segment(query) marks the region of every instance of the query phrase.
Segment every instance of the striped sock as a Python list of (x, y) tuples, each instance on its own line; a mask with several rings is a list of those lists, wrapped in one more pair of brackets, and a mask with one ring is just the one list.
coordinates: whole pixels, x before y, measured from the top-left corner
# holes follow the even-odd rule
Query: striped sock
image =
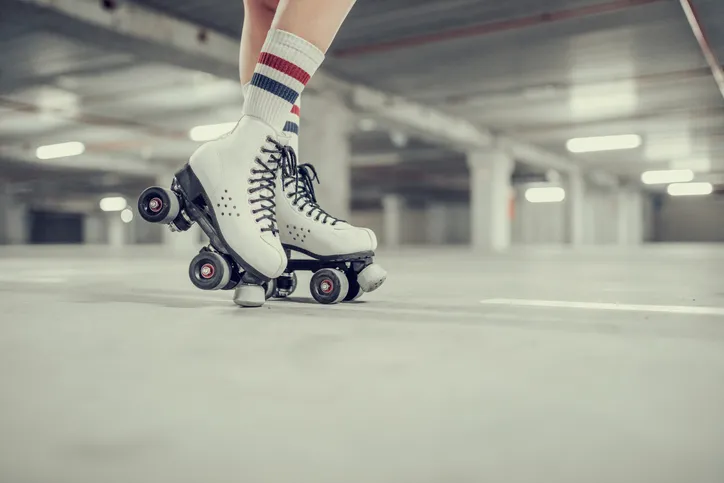
[[(288, 145), (292, 147), (295, 152), (298, 156), (299, 150), (299, 136), (300, 116), (301, 96), (299, 96), (286, 117), (286, 121), (284, 126), (283, 131), (289, 138)], [(250, 87), (250, 83), (246, 83), (242, 88), (243, 95), (246, 104), (248, 98), (248, 94)]]
[(290, 137), (289, 144), (298, 156), (299, 150), (299, 137), (300, 113), (301, 95), (292, 107), (291, 111), (288, 114), (286, 122), (283, 129), (284, 133)]
[(299, 97), (308, 81), (318, 68), (324, 59), (324, 53), (307, 41), (288, 32), (272, 28), (267, 36), (247, 92), (246, 100), (244, 104), (244, 114), (260, 118), (277, 130), (282, 131), (288, 119), (290, 110)]

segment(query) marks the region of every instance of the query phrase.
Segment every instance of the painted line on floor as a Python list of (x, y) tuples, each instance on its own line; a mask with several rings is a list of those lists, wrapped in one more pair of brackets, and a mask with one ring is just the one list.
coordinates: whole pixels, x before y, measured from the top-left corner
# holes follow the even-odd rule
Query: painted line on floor
[[(343, 303), (331, 305), (326, 305), (315, 303), (299, 303), (292, 301), (268, 301), (265, 305), (282, 309), (288, 308), (298, 311), (303, 308), (315, 311), (337, 311), (380, 314), (390, 316), (405, 315), (446, 318), (450, 317), (469, 318), (480, 318), (506, 320), (528, 320), (528, 317), (514, 314), (475, 312), (474, 310), (468, 311), (451, 310), (446, 307), (431, 307), (423, 309), (416, 309), (401, 307), (375, 306)], [(206, 297), (197, 295), (184, 295), (176, 293), (153, 292), (144, 294), (155, 296), (186, 300), (191, 300), (218, 303), (228, 305), (233, 303), (232, 298), (224, 299), (217, 296)], [(536, 317), (536, 321), (561, 322), (561, 317)], [(239, 311), (257, 309), (244, 309), (239, 307)]]
[(542, 300), (520, 299), (487, 299), (479, 302), (484, 305), (496, 305), (520, 307), (557, 308), (569, 309), (600, 310), (634, 312), (648, 312), (693, 315), (709, 315), (724, 316), (724, 307), (688, 306), (678, 306), (656, 305), (582, 302)]

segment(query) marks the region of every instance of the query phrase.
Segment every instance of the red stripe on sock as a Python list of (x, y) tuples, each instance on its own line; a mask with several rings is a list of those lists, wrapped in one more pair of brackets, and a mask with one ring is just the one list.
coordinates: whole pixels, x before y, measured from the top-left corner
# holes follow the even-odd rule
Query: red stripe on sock
[(265, 52), (261, 52), (258, 63), (265, 65), (281, 72), (295, 79), (305, 85), (309, 82), (311, 75), (298, 66), (278, 56)]
[(291, 113), (295, 115), (300, 116), (300, 107), (296, 104), (294, 104), (291, 110)]

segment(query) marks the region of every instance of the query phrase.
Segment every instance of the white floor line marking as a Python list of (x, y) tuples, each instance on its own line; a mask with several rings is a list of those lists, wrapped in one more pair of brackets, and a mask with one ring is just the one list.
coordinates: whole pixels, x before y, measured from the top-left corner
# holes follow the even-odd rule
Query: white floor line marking
[[(303, 303), (276, 301), (266, 302), (274, 307), (299, 309), (306, 308), (311, 310), (377, 313), (390, 316), (399, 315), (410, 315), (427, 316), (473, 318), (480, 318), (506, 320), (526, 320), (529, 318), (512, 314), (494, 313), (477, 313), (473, 311), (451, 311), (445, 307), (424, 309), (395, 308), (343, 303), (335, 305), (326, 305), (315, 303)], [(175, 293), (147, 292), (146, 295), (150, 295), (177, 299), (209, 302), (225, 304), (233, 303), (232, 298), (224, 299), (217, 297), (205, 297), (197, 295), (186, 295)], [(557, 317), (536, 317), (536, 321), (558, 322), (563, 319)], [(246, 310), (239, 307), (240, 311)], [(252, 313), (256, 309), (250, 309)]]
[(486, 305), (502, 305), (522, 307), (537, 307), (593, 310), (625, 311), (632, 312), (650, 312), (695, 315), (711, 315), (724, 316), (724, 307), (688, 306), (678, 306), (656, 305), (606, 303), (539, 300), (519, 299), (486, 299), (479, 303)]

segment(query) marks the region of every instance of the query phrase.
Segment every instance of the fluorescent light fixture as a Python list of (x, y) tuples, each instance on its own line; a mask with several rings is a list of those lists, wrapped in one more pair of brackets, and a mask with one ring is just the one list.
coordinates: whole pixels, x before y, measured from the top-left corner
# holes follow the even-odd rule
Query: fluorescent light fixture
[(120, 215), (121, 219), (124, 223), (129, 223), (133, 220), (134, 216), (133, 211), (127, 208), (122, 211)]
[(68, 142), (64, 143), (41, 146), (36, 149), (36, 158), (43, 160), (59, 158), (79, 155), (85, 153), (85, 145), (80, 142)]
[(562, 202), (565, 198), (565, 189), (558, 187), (536, 187), (527, 189), (525, 193), (525, 197), (528, 202), (535, 203), (549, 203)]
[(687, 169), (682, 169), (678, 170), (671, 170), (649, 171), (642, 173), (641, 178), (642, 182), (648, 185), (659, 184), (682, 183), (686, 183), (692, 181), (694, 178), (694, 171)]
[(706, 182), (695, 182), (693, 183), (678, 183), (670, 184), (667, 189), (670, 196), (684, 196), (707, 195), (713, 193), (713, 184)]
[(605, 151), (615, 150), (632, 149), (640, 147), (642, 143), (642, 137), (636, 134), (629, 134), (625, 135), (620, 135), (578, 138), (574, 138), (569, 140), (566, 145), (569, 151), (575, 153), (579, 153)]
[(127, 208), (127, 202), (125, 198), (121, 197), (107, 197), (100, 200), (100, 209), (105, 212), (117, 212), (122, 211)]
[(211, 141), (231, 132), (236, 126), (238, 122), (230, 122), (218, 124), (196, 126), (189, 131), (189, 138), (193, 141), (198, 142)]

